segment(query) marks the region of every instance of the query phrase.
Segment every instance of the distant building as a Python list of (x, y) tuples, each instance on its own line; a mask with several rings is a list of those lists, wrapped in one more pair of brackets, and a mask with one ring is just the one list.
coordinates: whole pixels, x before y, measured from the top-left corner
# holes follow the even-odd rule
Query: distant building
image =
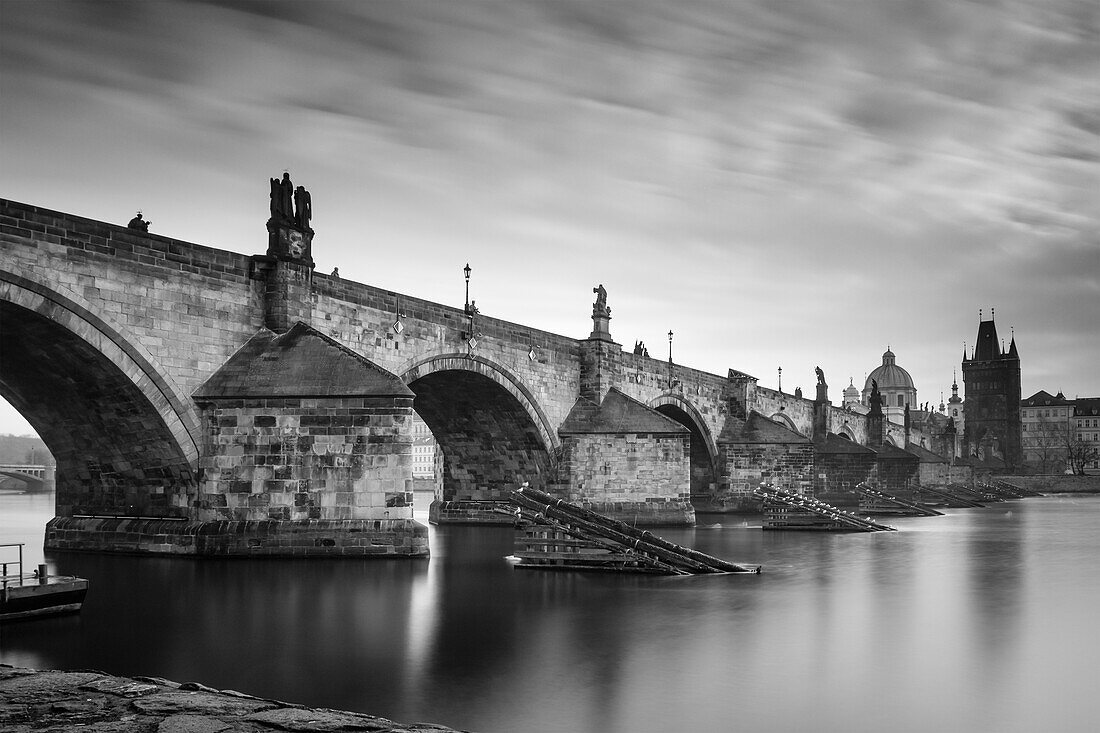
[(1044, 389), (1021, 401), (1022, 445), (1023, 459), (1029, 468), (1039, 473), (1063, 473), (1067, 467), (1067, 458), (1075, 429), (1073, 401), (1067, 400), (1061, 392), (1053, 396)]
[(1100, 396), (1089, 398), (1079, 398), (1074, 401), (1074, 420), (1076, 433), (1078, 456), (1085, 472), (1093, 472), (1100, 471)]
[(436, 461), (437, 445), (433, 435), (427, 425), (419, 416), (414, 414), (413, 426), (413, 478), (429, 478), (434, 479), (436, 475)]
[(873, 381), (877, 382), (882, 401), (882, 408), (885, 419), (898, 424), (903, 424), (906, 405), (914, 408), (917, 406), (916, 397), (917, 392), (913, 380), (907, 371), (896, 364), (895, 354), (888, 348), (882, 357), (882, 364), (868, 375), (862, 394), (862, 404), (868, 405)]
[(980, 320), (976, 342), (971, 357), (967, 358), (964, 350), (962, 365), (964, 384), (964, 443), (967, 455), (986, 460), (1001, 458), (1009, 470), (1015, 470), (1022, 465), (1021, 377), (1020, 360), (1014, 338), (1006, 350), (998, 339), (995, 323), (991, 320)]
[(859, 389), (855, 387), (852, 378), (850, 378), (850, 385), (843, 390), (843, 397), (842, 406), (845, 408), (851, 409), (862, 404), (861, 401), (861, 395)]

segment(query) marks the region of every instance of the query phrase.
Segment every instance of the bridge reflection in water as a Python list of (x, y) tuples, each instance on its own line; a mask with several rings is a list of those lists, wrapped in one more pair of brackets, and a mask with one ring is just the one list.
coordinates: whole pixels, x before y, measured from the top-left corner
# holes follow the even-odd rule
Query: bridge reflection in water
[[(91, 578), (93, 587), (81, 616), (6, 626), (1, 661), (37, 667), (89, 668), (186, 680), (314, 705), (367, 711), (400, 720), (430, 720), (473, 731), (636, 732), (677, 730), (954, 731), (1075, 731), (1100, 718), (1100, 698), (1090, 691), (1099, 642), (1093, 621), (1099, 602), (1100, 498), (1045, 497), (983, 509), (954, 510), (942, 517), (896, 519), (900, 532), (847, 535), (764, 532), (715, 515), (702, 515), (699, 527), (662, 530), (667, 538), (725, 558), (763, 563), (764, 574), (680, 578), (515, 572), (502, 558), (512, 550), (511, 528), (434, 526), (430, 562), (277, 560), (238, 562), (59, 554), (49, 556), (57, 570)], [(51, 507), (9, 495), (0, 498), (0, 527), (10, 537), (14, 515), (29, 535), (40, 533)]]

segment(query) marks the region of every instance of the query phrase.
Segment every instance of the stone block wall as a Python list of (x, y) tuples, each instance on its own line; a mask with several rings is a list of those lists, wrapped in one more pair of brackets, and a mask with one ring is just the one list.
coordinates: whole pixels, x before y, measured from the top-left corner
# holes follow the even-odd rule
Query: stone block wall
[(203, 405), (204, 449), (200, 463), (199, 496), (191, 518), (198, 520), (323, 520), (412, 519), (412, 399), (402, 398), (332, 398), (221, 400)]
[(817, 497), (830, 503), (843, 505), (856, 499), (855, 486), (862, 482), (873, 482), (878, 480), (878, 468), (876, 456), (871, 453), (819, 453), (815, 458), (814, 492)]
[(721, 503), (723, 499), (734, 501), (747, 497), (764, 482), (774, 487), (804, 493), (809, 493), (813, 489), (814, 455), (813, 445), (809, 443), (775, 444), (751, 444), (737, 443), (720, 446), (720, 468), (719, 493), (715, 500)]
[(45, 546), (51, 550), (174, 555), (204, 557), (427, 557), (429, 553), (427, 528), (411, 520), (403, 519), (375, 520), (220, 521), (200, 522), (142, 519), (56, 517), (47, 524)]
[(950, 465), (946, 463), (922, 462), (919, 467), (919, 485), (932, 487), (943, 486), (951, 482), (950, 475)]
[(920, 487), (920, 465), (918, 456), (904, 457), (891, 457), (887, 458), (880, 456), (878, 460), (877, 479), (880, 490), (890, 494), (904, 494)]
[[(263, 324), (263, 282), (251, 278), (249, 256), (208, 247), (12, 201), (0, 200), (0, 243), (4, 248), (5, 267), (11, 261), (19, 274), (90, 303), (97, 314), (120, 326), (155, 359), (156, 365), (178, 385), (183, 393), (190, 394)], [(266, 232), (258, 229), (257, 248), (266, 243)]]
[(948, 471), (948, 483), (959, 483), (969, 485), (973, 483), (975, 479), (974, 470), (970, 465), (951, 465)]
[(563, 438), (563, 454), (559, 466), (559, 480), (568, 486), (568, 502), (599, 501), (635, 501), (645, 497), (686, 500), (690, 498), (689, 436), (666, 436), (646, 434), (580, 434)]

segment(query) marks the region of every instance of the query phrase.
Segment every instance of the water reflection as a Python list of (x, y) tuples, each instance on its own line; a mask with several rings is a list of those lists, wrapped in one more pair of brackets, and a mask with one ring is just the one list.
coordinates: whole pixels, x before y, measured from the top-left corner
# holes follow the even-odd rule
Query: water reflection
[[(763, 575), (672, 578), (516, 571), (501, 558), (511, 552), (512, 530), (505, 528), (433, 527), (431, 561), (213, 561), (64, 554), (49, 556), (56, 569), (89, 577), (93, 587), (82, 615), (4, 626), (0, 658), (8, 663), (164, 676), (316, 705), (367, 711), (402, 720), (432, 720), (476, 731), (806, 730), (825, 731), (1089, 731), (1100, 713), (1090, 682), (1100, 643), (1093, 616), (1100, 601), (1100, 572), (1094, 559), (1100, 551), (1100, 499), (1051, 497), (928, 518), (894, 520), (901, 532), (858, 535), (767, 533), (724, 518), (701, 517), (700, 528), (663, 531), (667, 538), (728, 559), (765, 564)], [(0, 496), (0, 539), (22, 531), (38, 544), (52, 506)]]

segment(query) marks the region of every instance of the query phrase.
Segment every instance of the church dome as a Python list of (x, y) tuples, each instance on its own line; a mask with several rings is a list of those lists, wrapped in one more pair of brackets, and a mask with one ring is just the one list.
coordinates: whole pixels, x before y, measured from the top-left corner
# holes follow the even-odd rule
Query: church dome
[(904, 390), (915, 390), (914, 382), (906, 370), (895, 363), (895, 354), (888, 349), (883, 355), (883, 363), (868, 375), (865, 385), (864, 392), (870, 394), (872, 381), (876, 379), (880, 392), (891, 390), (895, 391)]

